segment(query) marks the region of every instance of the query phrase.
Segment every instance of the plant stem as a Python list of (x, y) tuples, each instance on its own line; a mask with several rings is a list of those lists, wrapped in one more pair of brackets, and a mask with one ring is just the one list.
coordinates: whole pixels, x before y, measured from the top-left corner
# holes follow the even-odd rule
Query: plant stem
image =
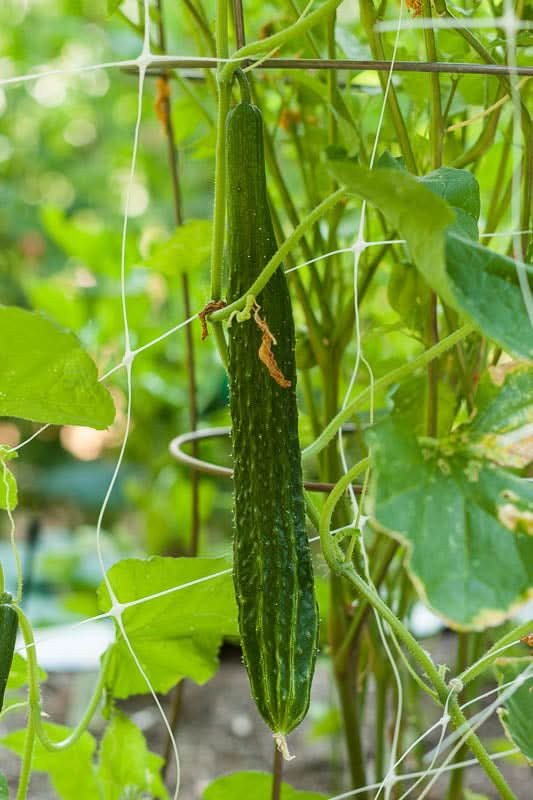
[(30, 717), (28, 723), (28, 731), (31, 727), (44, 748), (52, 752), (65, 750), (76, 742), (88, 728), (101, 700), (105, 684), (105, 674), (111, 651), (107, 650), (102, 659), (100, 672), (98, 680), (86, 710), (78, 724), (65, 739), (58, 742), (52, 741), (44, 729), (41, 717), (42, 711), (41, 698), (36, 651), (32, 628), (25, 614), (18, 606), (14, 606), (18, 616), (20, 628), (22, 633), (26, 649), (28, 674)]
[[(448, 704), (448, 712), (456, 728), (468, 728), (468, 723), (459, 706), (456, 694), (450, 690), (429, 655), (375, 591), (355, 570), (352, 563), (345, 560), (343, 552), (330, 534), (331, 519), (336, 505), (353, 479), (368, 467), (368, 459), (364, 459), (349, 470), (339, 481), (328, 497), (322, 510), (319, 530), (323, 553), (330, 569), (353, 584), (357, 591), (371, 603), (374, 608), (387, 622), (398, 638), (403, 641), (412, 656), (429, 678), (436, 690), (441, 706)], [(503, 800), (516, 800), (516, 798), (475, 733), (469, 732), (466, 742), (486, 773), (498, 790)]]
[(375, 673), (376, 683), (376, 708), (375, 731), (375, 753), (374, 776), (375, 782), (382, 781), (385, 774), (385, 743), (387, 719), (387, 696), (388, 682), (386, 674), (378, 677)]
[[(390, 85), (387, 103), (402, 153), (405, 157), (408, 170), (416, 175), (418, 170), (413, 150), (394, 86)], [(365, 30), (373, 57), (377, 60), (385, 60), (385, 55), (382, 40), (375, 30), (376, 14), (372, 0), (359, 0), (361, 21)], [(379, 73), (379, 79), (384, 93), (388, 82), (388, 75)]]
[[(426, 431), (428, 436), (433, 437), (437, 437), (438, 427), (438, 389), (439, 371), (438, 360), (436, 359), (430, 362), (427, 367), (427, 400)], [(434, 346), (439, 342), (437, 315), (437, 294), (431, 291), (427, 311), (427, 344)]]
[(35, 728), (33, 718), (33, 714), (30, 712), (27, 725), (24, 744), (24, 748), (22, 756), (22, 764), (19, 779), (16, 800), (26, 800), (27, 792), (31, 775), (32, 763), (35, 740)]
[(289, 236), (263, 269), (259, 276), (242, 296), (232, 303), (224, 308), (213, 312), (208, 318), (213, 322), (219, 322), (229, 317), (235, 311), (241, 310), (245, 305), (247, 296), (251, 294), (256, 296), (261, 292), (285, 257), (313, 225), (344, 197), (345, 191), (343, 187), (328, 197), (303, 219), (299, 225)]
[[(365, 622), (371, 609), (371, 605), (362, 598), (359, 603), (343, 642), (336, 652), (335, 663), (336, 667), (341, 669), (345, 663), (349, 651), (354, 648), (361, 633)], [(400, 545), (395, 540), (389, 539), (386, 544), (387, 545), (376, 567), (372, 576), (372, 581), (377, 590), (385, 577), (391, 562)]]
[[(182, 226), (184, 221), (181, 187), (179, 178), (178, 157), (173, 126), (169, 79), (166, 74), (162, 79), (165, 83), (166, 89), (164, 96), (164, 123), (173, 197), (175, 222), (178, 228)], [(197, 393), (194, 344), (191, 325), (186, 327), (186, 348), (189, 424), (190, 431), (195, 431), (197, 427), (197, 408), (196, 397)], [(190, 478), (191, 492), (191, 526), (189, 548), (189, 556), (197, 556), (200, 531), (199, 482), (200, 474), (194, 470)], [(178, 721), (182, 705), (183, 681), (176, 686), (173, 694), (171, 716), (171, 730), (174, 731)], [(191, 306), (188, 271), (183, 271), (181, 277), (181, 286), (185, 317), (191, 317)], [(166, 53), (166, 38), (163, 11), (163, 0), (157, 0), (157, 7), (159, 12), (158, 29), (159, 46), (162, 52)], [(172, 737), (167, 734), (162, 772), (164, 778), (168, 767), (172, 744)], [(192, 457), (198, 457), (198, 445), (196, 441), (192, 445)]]
[[(462, 672), (466, 666), (469, 660), (468, 655), (470, 638), (468, 633), (461, 632), (457, 634), (457, 640), (456, 673)], [(447, 791), (447, 800), (453, 800), (463, 796), (463, 786), (464, 768), (456, 767), (451, 773)], [(456, 763), (464, 760), (466, 753), (466, 748), (464, 744), (456, 753), (452, 763)]]
[[(442, 143), (443, 131), (442, 108), (440, 86), (440, 76), (437, 74), (430, 74), (432, 106), (431, 121), (431, 138), (432, 168), (436, 169), (441, 166), (442, 160)], [(424, 35), (427, 57), (429, 62), (437, 62), (438, 58), (435, 35), (434, 31), (430, 27), (424, 30)], [(430, 0), (423, 0), (423, 11), (424, 17), (432, 18), (432, 6)]]
[(272, 771), (272, 789), (271, 800), (280, 800), (281, 796), (283, 767), (283, 757), (281, 752), (278, 748), (276, 744), (274, 744), (274, 751)]
[(496, 658), (502, 655), (501, 649), (518, 642), (524, 636), (533, 631), (533, 619), (529, 621), (522, 623), (503, 636), (477, 661), (463, 672), (458, 677), (464, 685), (470, 682), (480, 675), (487, 667), (491, 665)]
[[(325, 362), (326, 355), (322, 340), (323, 338), (322, 329), (317, 319), (308, 293), (298, 271), (295, 271), (289, 275), (290, 282), (294, 284), (299, 301), (302, 307), (309, 334), (309, 339), (313, 354), (318, 363), (321, 364)], [(276, 207), (269, 197), (269, 204), (275, 233), (278, 246), (283, 242), (284, 236)], [(290, 254), (286, 255), (286, 264), (295, 266), (294, 262)]]
[[(471, 323), (467, 323), (460, 328), (406, 364), (393, 370), (375, 381), (373, 388), (374, 393), (404, 379), (420, 368), (424, 367), (434, 359), (439, 357), (473, 332), (475, 326)], [(316, 455), (328, 444), (344, 423), (348, 421), (358, 407), (370, 399), (372, 391), (370, 386), (363, 390), (340, 412), (330, 421), (321, 434), (313, 443), (303, 450), (302, 457), (306, 459)]]
[[(361, 735), (362, 731), (358, 699), (357, 682), (357, 672), (355, 662), (355, 652), (350, 659), (349, 668), (340, 673), (335, 670), (335, 679), (340, 702), (351, 776), (351, 785), (358, 789), (365, 786), (367, 782), (366, 777), (365, 760)], [(362, 800), (367, 800), (368, 796), (367, 792), (360, 791), (357, 796)], [(333, 573), (331, 577), (335, 583), (339, 580)], [(343, 614), (344, 608), (341, 604), (338, 611)]]
[(199, 11), (197, 7), (198, 4), (189, 0), (183, 0), (184, 4), (188, 10), (195, 22), (197, 30), (201, 31), (211, 56), (215, 54), (217, 50), (216, 43), (204, 14)]
[[(225, 226), (226, 175), (225, 142), (225, 123), (230, 104), (231, 88), (229, 83), (221, 80), (221, 72), (219, 69), (218, 78), (218, 103), (216, 133), (215, 162), (215, 184), (213, 214), (213, 228), (211, 252), (211, 285), (210, 292), (212, 300), (220, 300), (222, 292), (223, 253), (224, 248)], [(228, 39), (227, 4), (226, 0), (217, 0), (216, 7), (216, 39), (217, 57), (226, 58), (228, 54)], [(217, 347), (222, 360), (226, 368), (228, 363), (227, 345), (222, 327), (219, 322), (213, 321), (213, 331)]]
[[(236, 63), (228, 63), (221, 69), (220, 79), (223, 83), (229, 81), (233, 72), (238, 65), (238, 61), (255, 55), (268, 53), (273, 50), (277, 49), (287, 43), (293, 38), (305, 33), (332, 13), (340, 4), (343, 0), (326, 0), (322, 6), (283, 30), (264, 39), (253, 42), (237, 50), (232, 57)], [(221, 53), (216, 49), (220, 58)], [(218, 4), (224, 0), (217, 0)]]

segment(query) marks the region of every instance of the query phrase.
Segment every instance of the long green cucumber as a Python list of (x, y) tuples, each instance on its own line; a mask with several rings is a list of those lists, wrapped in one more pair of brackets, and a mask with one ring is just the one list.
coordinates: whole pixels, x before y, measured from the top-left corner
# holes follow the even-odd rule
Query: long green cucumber
[[(234, 474), (234, 579), (243, 652), (253, 698), (264, 720), (275, 734), (287, 734), (301, 722), (307, 712), (317, 650), (318, 618), (310, 550), (306, 535), (296, 396), (295, 335), (290, 296), (284, 272), (281, 266), (255, 300), (255, 310), (246, 321), (233, 321), (229, 327), (229, 362)], [(263, 123), (260, 110), (251, 103), (244, 86), (242, 101), (229, 112), (226, 124), (227, 179), (227, 256), (230, 302), (244, 294), (277, 249), (267, 198), (263, 145)]]

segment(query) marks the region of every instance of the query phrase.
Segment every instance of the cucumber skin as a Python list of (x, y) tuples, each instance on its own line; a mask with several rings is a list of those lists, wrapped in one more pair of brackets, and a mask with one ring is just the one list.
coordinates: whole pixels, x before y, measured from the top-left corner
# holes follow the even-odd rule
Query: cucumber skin
[(16, 611), (11, 605), (1, 603), (0, 608), (0, 711), (2, 710), (5, 691), (10, 670), (12, 664), (18, 626), (18, 617)]
[[(243, 653), (253, 696), (262, 717), (274, 733), (287, 734), (301, 722), (307, 712), (317, 649), (319, 619), (315, 597), (311, 556), (306, 531), (296, 397), (295, 336), (290, 297), (281, 265), (257, 299), (261, 314), (278, 343), (272, 349), (282, 373), (292, 383), (288, 389), (277, 385), (258, 356), (262, 333), (253, 319), (229, 326), (229, 361), (234, 477), (234, 581)], [(229, 303), (244, 294), (277, 249), (267, 198), (263, 145), (263, 124), (260, 109), (248, 103), (240, 103), (229, 112), (226, 123), (228, 197), (227, 202), (227, 261), (229, 269)]]

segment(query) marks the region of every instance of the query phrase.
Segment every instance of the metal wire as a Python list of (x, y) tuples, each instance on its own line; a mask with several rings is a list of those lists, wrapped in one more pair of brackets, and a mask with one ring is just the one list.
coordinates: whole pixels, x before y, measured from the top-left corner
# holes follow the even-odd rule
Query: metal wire
[[(259, 62), (254, 59), (246, 59), (246, 65), (260, 64), (260, 69), (303, 70), (335, 70), (387, 72), (391, 70), (399, 72), (459, 74), (506, 75), (516, 75), (533, 76), (533, 66), (522, 66), (510, 67), (509, 65), (454, 62), (398, 61), (392, 63), (388, 61), (304, 58), (299, 59), (281, 58), (272, 58)], [(148, 75), (154, 74), (159, 75), (159, 70), (172, 69), (216, 69), (220, 64), (215, 58), (184, 58), (160, 60), (154, 55), (147, 70)], [(124, 71), (136, 73), (139, 69), (135, 66), (127, 66)]]
[[(225, 478), (230, 478), (234, 475), (232, 469), (205, 461), (190, 455), (182, 449), (185, 445), (213, 438), (228, 438), (232, 429), (228, 427), (218, 427), (188, 432), (175, 437), (171, 442), (169, 446), (170, 451), (174, 458), (191, 469), (204, 473)], [(335, 484), (323, 482), (304, 481), (304, 487), (310, 491), (328, 493), (334, 488)], [(356, 426), (348, 425), (343, 427), (343, 432), (353, 432)], [(353, 485), (354, 492), (361, 493), (362, 486)]]

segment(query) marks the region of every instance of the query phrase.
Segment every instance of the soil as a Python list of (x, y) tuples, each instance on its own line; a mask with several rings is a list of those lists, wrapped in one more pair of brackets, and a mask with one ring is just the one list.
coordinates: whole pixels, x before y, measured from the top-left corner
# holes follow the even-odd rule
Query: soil
[[(221, 667), (215, 677), (202, 688), (188, 682), (184, 686), (177, 736), (182, 772), (180, 800), (201, 800), (203, 792), (214, 778), (234, 771), (247, 770), (268, 771), (271, 767), (273, 748), (272, 737), (257, 713), (250, 697), (246, 674), (237, 649), (225, 648), (222, 654)], [(296, 757), (285, 765), (284, 779), (296, 788), (320, 792), (329, 797), (349, 789), (349, 778), (341, 765), (344, 760), (342, 741), (338, 736), (312, 737), (312, 731), (317, 718), (329, 708), (334, 695), (330, 674), (324, 666), (319, 665), (314, 683), (310, 714), (300, 728), (289, 737), (289, 748)], [(53, 721), (73, 724), (83, 710), (95, 679), (95, 675), (56, 673), (50, 676), (43, 692), (45, 709)], [(154, 703), (148, 697), (138, 697), (123, 703), (122, 707), (143, 731), (152, 750), (163, 754), (166, 744), (165, 731)], [(530, 800), (533, 796), (532, 771), (526, 767), (500, 761), (500, 767), (520, 800)], [(479, 767), (468, 769), (465, 781), (469, 789), (493, 800), (499, 797)], [(19, 760), (5, 750), (0, 750), (0, 771), (6, 773), (13, 797), (16, 786)], [(453, 638), (445, 634), (426, 643), (439, 664), (449, 661)], [(370, 781), (373, 761), (372, 719), (374, 703), (370, 694), (366, 712), (365, 755)], [(42, 775), (32, 777), (29, 800), (56, 800), (56, 796)], [(428, 796), (434, 800), (463, 800), (448, 797), (446, 777), (438, 781)], [(502, 736), (502, 728), (494, 715), (482, 730), (484, 740)], [(423, 715), (428, 727), (438, 719), (437, 708), (424, 702)], [(23, 725), (23, 718), (11, 715), (2, 723), (2, 731)], [(425, 753), (438, 743), (438, 731), (426, 738)], [(174, 787), (175, 766), (171, 763), (167, 776), (168, 787)], [(422, 794), (423, 783), (409, 796), (414, 800)], [(93, 730), (97, 736), (102, 728), (102, 721), (97, 720)], [(162, 700), (170, 716), (170, 696)], [(406, 760), (406, 769), (417, 768), (415, 761)], [(406, 718), (413, 709), (406, 704)], [(402, 792), (408, 787), (402, 783)]]

